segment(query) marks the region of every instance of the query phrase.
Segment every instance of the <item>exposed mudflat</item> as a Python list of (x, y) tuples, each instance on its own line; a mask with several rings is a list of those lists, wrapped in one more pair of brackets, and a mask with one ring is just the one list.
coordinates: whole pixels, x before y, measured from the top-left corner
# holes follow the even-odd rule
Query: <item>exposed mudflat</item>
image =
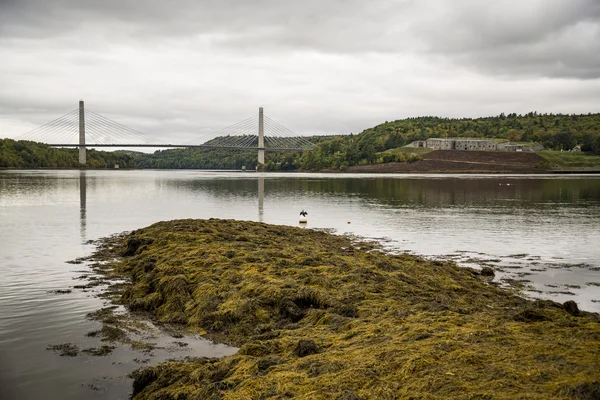
[(421, 160), (415, 162), (376, 164), (377, 165), (354, 166), (348, 168), (348, 172), (424, 172), (471, 173), (540, 173), (547, 172), (547, 163), (545, 159), (535, 153), (521, 152), (497, 152), (442, 150), (437, 150), (423, 155)]

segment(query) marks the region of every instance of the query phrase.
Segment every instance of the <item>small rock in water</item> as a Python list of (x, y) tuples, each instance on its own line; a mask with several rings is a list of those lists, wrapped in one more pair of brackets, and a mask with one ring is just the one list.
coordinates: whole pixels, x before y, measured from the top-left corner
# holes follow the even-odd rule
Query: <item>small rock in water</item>
[(482, 276), (493, 277), (495, 276), (495, 272), (494, 271), (491, 267), (487, 267), (487, 266), (482, 268), (480, 273)]
[(78, 355), (79, 354), (79, 350), (78, 346), (75, 345), (70, 343), (63, 343), (65, 344), (53, 345), (49, 345), (46, 350), (51, 350), (56, 352), (60, 352), (60, 356), (69, 357), (74, 357)]
[(113, 346), (103, 345), (101, 347), (97, 348), (90, 348), (82, 350), (82, 352), (92, 356), (106, 356), (112, 353), (112, 351), (117, 347)]
[(57, 290), (53, 290), (48, 292), (48, 293), (55, 294), (67, 294), (72, 293), (72, 290), (68, 289), (59, 289)]

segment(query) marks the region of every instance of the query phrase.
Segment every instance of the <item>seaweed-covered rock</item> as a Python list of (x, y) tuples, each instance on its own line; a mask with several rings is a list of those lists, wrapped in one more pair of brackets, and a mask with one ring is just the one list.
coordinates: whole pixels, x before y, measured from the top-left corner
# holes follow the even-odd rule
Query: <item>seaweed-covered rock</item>
[(352, 304), (351, 304), (346, 303), (341, 305), (335, 309), (335, 312), (342, 316), (347, 317), (354, 318), (358, 316), (358, 311), (356, 307)]
[(344, 391), (341, 395), (336, 398), (336, 400), (361, 400), (359, 396), (352, 392), (348, 391)]
[(319, 346), (312, 340), (303, 339), (298, 342), (294, 351), (294, 354), (299, 357), (304, 357), (310, 355), (315, 354), (319, 352)]
[(258, 356), (260, 357), (265, 356), (277, 352), (279, 348), (277, 341), (267, 341), (265, 342), (258, 342), (248, 343), (241, 347), (239, 351), (239, 354), (254, 356)]
[(293, 322), (298, 322), (303, 318), (304, 314), (300, 307), (294, 303), (291, 299), (282, 299), (279, 303), (279, 307), (280, 313), (283, 317), (289, 319)]
[(495, 275), (493, 268), (487, 266), (483, 266), (480, 272), (481, 277), (482, 276), (487, 277), (494, 277)]
[(570, 314), (574, 316), (579, 316), (581, 313), (576, 302), (572, 300), (570, 300), (563, 303), (563, 305), (566, 311)]
[(514, 321), (525, 322), (535, 322), (548, 321), (550, 318), (541, 312), (537, 310), (533, 309), (527, 309), (520, 312), (514, 316)]
[(262, 357), (264, 358), (260, 358), (257, 362), (257, 367), (259, 371), (265, 371), (269, 369), (270, 367), (275, 366), (282, 363), (282, 361), (280, 358), (270, 357)]
[(132, 234), (127, 240), (125, 245), (125, 249), (122, 251), (121, 255), (126, 257), (135, 255), (142, 246), (152, 244), (154, 239), (148, 238), (141, 238)]
[(577, 400), (596, 400), (600, 399), (600, 381), (595, 381), (593, 382), (587, 382), (568, 389), (563, 391), (571, 398)]
[(158, 379), (160, 375), (159, 375), (155, 369), (147, 369), (136, 372), (138, 373), (133, 374), (134, 379), (133, 386), (133, 396), (134, 396), (142, 392), (147, 386), (151, 384)]
[[(129, 235), (108, 238), (93, 257), (110, 261), (106, 273), (124, 280), (122, 304), (164, 322), (176, 322), (214, 339), (241, 347), (236, 355), (211, 360), (167, 362), (147, 369), (135, 379), (133, 400), (178, 399), (206, 399), (303, 398), (352, 400), (407, 397), (437, 400), (452, 398), (537, 398), (594, 398), (599, 366), (596, 350), (600, 336), (597, 314), (583, 312), (573, 319), (574, 305), (545, 301), (531, 301), (491, 284), (478, 272), (447, 261), (435, 263), (410, 254), (387, 254), (357, 243), (355, 239), (291, 227), (243, 221), (213, 219), (159, 222)], [(107, 315), (100, 319), (108, 325), (114, 317)], [(113, 262), (124, 250), (129, 255)]]

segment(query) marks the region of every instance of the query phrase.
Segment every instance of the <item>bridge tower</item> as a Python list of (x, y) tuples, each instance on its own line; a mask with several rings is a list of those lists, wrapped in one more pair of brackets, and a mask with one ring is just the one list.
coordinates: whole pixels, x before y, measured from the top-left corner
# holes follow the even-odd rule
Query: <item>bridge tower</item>
[(85, 120), (84, 101), (80, 99), (79, 104), (79, 160), (80, 164), (86, 164), (86, 158), (85, 135)]
[(263, 113), (263, 109), (261, 106), (259, 109), (258, 132), (258, 165), (264, 165), (265, 161), (264, 138), (264, 126)]

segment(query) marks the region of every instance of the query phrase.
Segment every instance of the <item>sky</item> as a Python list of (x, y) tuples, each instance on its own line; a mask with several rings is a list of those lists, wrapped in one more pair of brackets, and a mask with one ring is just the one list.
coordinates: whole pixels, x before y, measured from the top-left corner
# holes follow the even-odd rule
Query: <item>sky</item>
[(292, 1), (270, 0), (188, 0), (0, 0), (0, 137), (17, 137), (76, 108), (82, 98), (88, 109), (149, 135), (173, 143), (189, 141), (256, 115), (262, 105), (267, 116), (300, 135), (357, 133), (386, 121), (418, 116), (475, 117), (534, 111), (545, 113), (600, 113), (600, 0), (370, 0), (314, 0)]

